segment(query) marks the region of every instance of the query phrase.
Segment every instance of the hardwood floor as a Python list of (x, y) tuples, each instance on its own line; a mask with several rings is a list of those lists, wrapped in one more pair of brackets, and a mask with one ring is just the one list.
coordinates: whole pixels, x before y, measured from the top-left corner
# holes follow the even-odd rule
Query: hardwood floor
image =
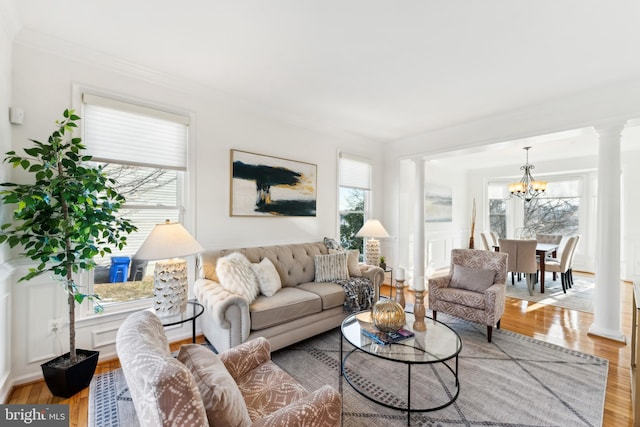
[[(630, 380), (630, 346), (619, 342), (588, 335), (588, 330), (593, 322), (593, 314), (509, 298), (507, 298), (506, 310), (501, 323), (502, 328), (569, 348), (606, 358), (610, 361), (604, 412), (604, 426), (632, 426), (632, 419)], [(70, 405), (70, 426), (87, 426), (89, 388), (68, 399), (63, 399), (52, 396), (44, 383), (40, 381), (19, 386), (14, 389), (7, 403), (61, 403)], [(631, 303), (633, 296), (633, 286), (629, 283), (621, 283), (621, 306), (622, 330), (629, 341), (631, 334)], [(114, 360), (99, 363), (96, 374), (104, 373), (119, 367), (119, 362)], [(413, 302), (413, 292), (406, 290), (405, 295), (407, 301)], [(176, 349), (182, 344), (190, 340), (172, 343), (172, 349)], [(389, 296), (389, 288), (385, 287), (381, 294)]]

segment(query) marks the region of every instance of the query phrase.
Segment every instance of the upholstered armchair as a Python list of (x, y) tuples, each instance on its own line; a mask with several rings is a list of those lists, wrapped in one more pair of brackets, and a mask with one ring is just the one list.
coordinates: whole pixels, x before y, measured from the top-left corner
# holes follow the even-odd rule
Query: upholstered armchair
[(160, 320), (152, 311), (144, 310), (130, 315), (119, 328), (116, 341), (118, 355), (136, 411), (140, 427), (219, 426), (287, 426), (336, 427), (341, 424), (341, 395), (328, 384), (313, 392), (306, 391), (297, 381), (271, 361), (269, 342), (264, 338), (252, 339), (218, 355), (204, 346), (195, 344), (182, 345), (176, 357), (172, 354)]
[(491, 343), (493, 326), (500, 327), (500, 321), (505, 309), (507, 262), (508, 254), (483, 250), (465, 249), (452, 249), (451, 254), (451, 267), (448, 275), (429, 279), (429, 306), (433, 312), (433, 318), (437, 319), (437, 313), (442, 312), (471, 321), (487, 325), (487, 339)]

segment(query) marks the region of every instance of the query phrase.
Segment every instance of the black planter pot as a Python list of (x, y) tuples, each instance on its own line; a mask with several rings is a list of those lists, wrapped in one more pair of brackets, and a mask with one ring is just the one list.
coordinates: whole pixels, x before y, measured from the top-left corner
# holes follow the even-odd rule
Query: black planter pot
[(99, 355), (99, 351), (77, 349), (76, 352), (80, 360), (74, 365), (66, 367), (60, 367), (54, 366), (63, 359), (68, 359), (70, 352), (42, 364), (41, 366), (46, 384), (53, 395), (66, 398), (70, 397), (89, 386), (97, 365)]

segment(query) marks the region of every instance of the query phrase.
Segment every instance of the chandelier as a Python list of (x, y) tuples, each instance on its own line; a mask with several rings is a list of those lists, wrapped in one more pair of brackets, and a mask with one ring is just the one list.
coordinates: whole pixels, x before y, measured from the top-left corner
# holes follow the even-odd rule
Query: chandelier
[(534, 169), (534, 165), (529, 164), (528, 159), (528, 150), (532, 147), (528, 146), (523, 148), (526, 152), (526, 165), (521, 166), (520, 170), (524, 170), (524, 174), (522, 178), (519, 182), (509, 184), (508, 188), (512, 196), (517, 196), (528, 202), (532, 199), (540, 195), (546, 191), (547, 185), (547, 181), (536, 181), (531, 174), (531, 170)]

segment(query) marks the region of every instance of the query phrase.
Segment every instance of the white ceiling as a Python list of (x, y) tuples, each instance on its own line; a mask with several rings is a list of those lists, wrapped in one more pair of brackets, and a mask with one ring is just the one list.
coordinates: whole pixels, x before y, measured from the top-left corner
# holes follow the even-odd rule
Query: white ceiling
[[(206, 86), (283, 113), (381, 141), (391, 141), (621, 82), (640, 78), (640, 2), (629, 0), (484, 0), (480, 1), (434, 0), (192, 0), (181, 2), (173, 0), (9, 0), (23, 29), (53, 36), (171, 76)], [(514, 155), (522, 161), (521, 143)]]

